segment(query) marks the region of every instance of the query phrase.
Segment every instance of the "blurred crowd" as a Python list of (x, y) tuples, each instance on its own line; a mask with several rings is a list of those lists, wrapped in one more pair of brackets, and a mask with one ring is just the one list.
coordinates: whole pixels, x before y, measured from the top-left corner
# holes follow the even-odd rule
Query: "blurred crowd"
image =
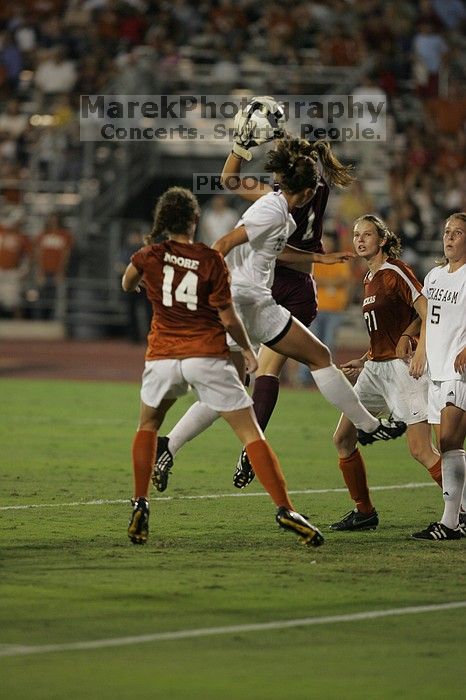
[[(191, 91), (242, 90), (248, 70), (268, 65), (262, 93), (318, 94), (312, 79), (320, 67), (364, 67), (358, 90), (383, 92), (387, 96), (392, 127), (389, 145), (389, 190), (381, 212), (402, 236), (409, 261), (416, 265), (438, 233), (439, 223), (449, 212), (466, 209), (465, 140), (466, 95), (463, 88), (466, 77), (466, 10), (463, 0), (293, 0), (259, 3), (254, 0), (20, 0), (0, 6), (0, 190), (3, 203), (21, 202), (23, 188), (16, 185), (32, 179), (57, 182), (79, 180), (83, 175), (83, 156), (77, 118), (79, 95), (108, 91), (111, 84), (121, 94), (155, 94)], [(346, 232), (355, 216), (379, 207), (358, 183), (340, 199), (335, 226), (337, 233)]]
[(74, 239), (72, 233), (65, 227), (58, 214), (51, 214), (45, 221), (44, 226), (40, 233), (32, 240), (25, 234), (21, 220), (7, 226), (0, 224), (0, 317), (19, 318), (25, 315), (39, 319), (63, 319), (65, 296), (66, 292), (64, 282), (73, 247)]

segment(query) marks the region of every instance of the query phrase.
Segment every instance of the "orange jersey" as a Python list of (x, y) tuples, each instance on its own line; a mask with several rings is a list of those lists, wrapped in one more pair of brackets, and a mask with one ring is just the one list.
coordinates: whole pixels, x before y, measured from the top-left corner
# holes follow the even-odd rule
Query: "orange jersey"
[(226, 342), (226, 332), (219, 318), (217, 309), (225, 307), (232, 303), (228, 270), (222, 256), (216, 251), (201, 243), (186, 244), (169, 240), (142, 248), (132, 256), (131, 261), (143, 278), (147, 295), (152, 304), (153, 314), (146, 355), (147, 360), (170, 358), (180, 359), (190, 357), (228, 356), (229, 352)]
[(369, 360), (381, 361), (395, 359), (396, 355), (395, 351), (398, 341), (405, 330), (416, 317), (416, 312), (412, 305), (420, 295), (422, 287), (410, 267), (398, 259), (388, 258), (385, 262), (372, 277), (369, 271), (364, 278), (363, 314), (370, 338)]
[(6, 270), (17, 269), (21, 264), (24, 257), (29, 255), (30, 251), (30, 243), (26, 236), (16, 231), (6, 229), (0, 226), (0, 269)]
[(55, 229), (53, 230), (46, 230), (37, 237), (36, 242), (37, 257), (39, 270), (45, 274), (56, 274), (64, 271), (73, 243), (73, 238), (70, 232), (65, 229)]

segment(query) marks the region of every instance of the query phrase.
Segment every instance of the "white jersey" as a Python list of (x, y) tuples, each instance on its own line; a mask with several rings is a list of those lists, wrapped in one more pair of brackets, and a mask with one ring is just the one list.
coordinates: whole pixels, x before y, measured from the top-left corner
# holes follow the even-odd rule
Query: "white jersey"
[(449, 272), (449, 265), (435, 268), (428, 273), (424, 281), (423, 294), (428, 298), (428, 308), (426, 330), (426, 351), (430, 378), (434, 381), (460, 380), (461, 375), (454, 370), (454, 360), (459, 353), (466, 345), (466, 263), (460, 268), (454, 272)]
[(285, 196), (280, 192), (271, 192), (259, 199), (247, 209), (236, 226), (245, 225), (249, 241), (234, 248), (226, 257), (226, 261), (231, 274), (231, 286), (233, 299), (241, 303), (253, 303), (271, 295), (270, 289), (272, 285), (276, 258), (284, 248), (289, 237), (296, 228), (295, 222), (288, 210), (288, 206)]

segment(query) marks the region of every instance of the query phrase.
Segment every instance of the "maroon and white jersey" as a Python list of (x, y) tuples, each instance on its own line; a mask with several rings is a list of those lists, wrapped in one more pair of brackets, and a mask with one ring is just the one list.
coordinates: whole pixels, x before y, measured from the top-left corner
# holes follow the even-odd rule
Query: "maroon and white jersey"
[(288, 239), (287, 244), (295, 248), (309, 252), (324, 253), (322, 245), (322, 235), (323, 219), (329, 196), (329, 188), (325, 180), (321, 177), (317, 186), (317, 190), (312, 200), (302, 207), (295, 207), (290, 212), (296, 224), (296, 229)]
[(411, 268), (399, 259), (388, 258), (382, 266), (373, 275), (369, 270), (364, 279), (364, 296), (362, 309), (370, 339), (370, 347), (367, 359), (377, 361), (391, 360), (396, 358), (396, 347), (401, 336), (416, 316), (416, 312), (413, 306), (416, 299), (420, 296), (422, 287)]
[[(310, 325), (317, 313), (317, 305), (315, 283), (310, 273), (299, 272), (285, 266), (276, 266), (274, 281), (272, 288), (272, 296), (276, 301), (287, 309), (306, 326)], [(321, 253), (325, 252), (322, 245), (323, 219), (329, 195), (329, 187), (321, 176), (315, 195), (311, 201), (302, 207), (295, 207), (290, 211), (296, 224), (296, 229), (288, 239), (287, 244), (297, 249), (309, 252)]]

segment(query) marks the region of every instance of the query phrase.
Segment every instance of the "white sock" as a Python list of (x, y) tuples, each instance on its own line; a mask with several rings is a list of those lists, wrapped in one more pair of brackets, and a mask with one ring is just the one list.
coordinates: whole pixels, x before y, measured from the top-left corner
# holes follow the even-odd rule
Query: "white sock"
[(346, 416), (356, 427), (368, 432), (374, 431), (379, 425), (379, 421), (366, 410), (360, 401), (350, 383), (343, 374), (334, 364), (324, 368), (312, 371), (311, 373), (319, 390), (328, 401), (346, 415)]
[(446, 526), (451, 529), (456, 529), (459, 521), (459, 515), (466, 476), (466, 452), (462, 449), (448, 451), (442, 454), (442, 475), (443, 489), (444, 511), (441, 521)]
[(461, 510), (464, 512), (466, 512), (466, 479), (465, 481), (465, 485), (463, 491), (462, 499)]
[(201, 402), (195, 402), (188, 410), (168, 434), (170, 452), (174, 455), (185, 443), (191, 440), (205, 430), (218, 418), (220, 414)]

